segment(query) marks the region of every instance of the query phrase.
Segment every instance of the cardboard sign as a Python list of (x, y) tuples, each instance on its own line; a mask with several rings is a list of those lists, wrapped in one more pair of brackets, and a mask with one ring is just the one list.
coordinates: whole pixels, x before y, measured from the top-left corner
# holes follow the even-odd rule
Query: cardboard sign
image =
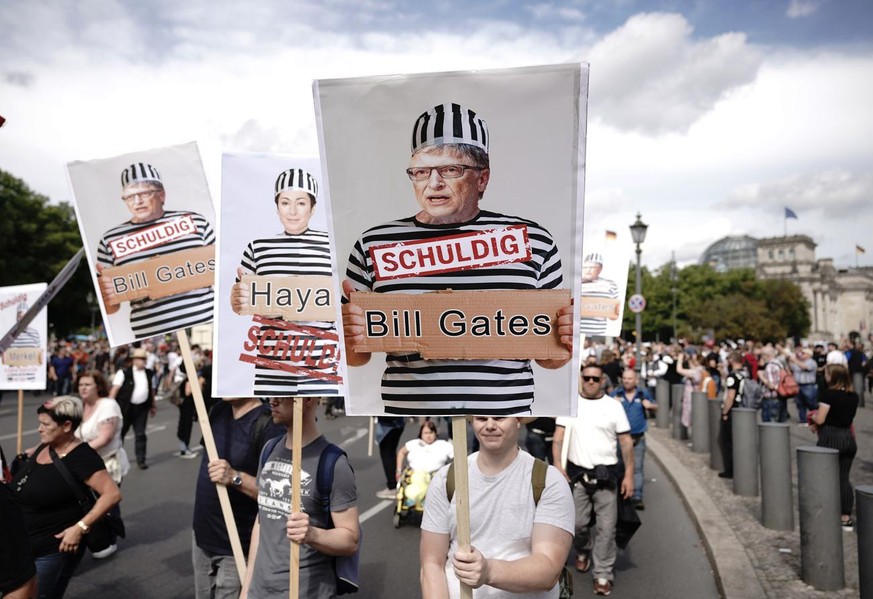
[(32, 348), (11, 348), (4, 352), (2, 358), (3, 364), (7, 366), (13, 366), (17, 367), (28, 366), (36, 366), (42, 364), (44, 350), (40, 347)]
[(580, 302), (581, 306), (580, 311), (582, 317), (597, 318), (606, 318), (612, 320), (619, 318), (619, 310), (621, 303), (621, 299), (610, 299), (583, 295)]
[(156, 299), (213, 285), (215, 266), (215, 248), (213, 244), (203, 247), (159, 256), (135, 263), (122, 266), (106, 268), (100, 277), (109, 277), (114, 287), (115, 295), (110, 305), (117, 305), (127, 301), (148, 298)]
[(370, 247), (370, 255), (373, 262), (376, 280), (384, 280), (451, 272), (531, 260), (531, 251), (526, 226), (520, 225), (485, 231), (434, 238), (417, 242), (394, 243)]
[[(341, 383), (342, 378), (338, 373), (340, 360), (339, 337), (336, 331), (298, 325), (281, 320), (274, 320), (255, 315), (252, 321), (258, 325), (266, 325), (280, 330), (263, 329), (259, 326), (251, 326), (243, 345), (243, 352), (257, 352), (261, 355), (239, 354), (239, 361), (264, 367)], [(320, 357), (316, 358), (315, 354), (318, 349), (315, 338), (327, 341), (320, 349)]]
[(355, 292), (351, 294), (350, 302), (363, 308), (365, 315), (365, 343), (357, 345), (356, 350), (371, 352), (409, 353), (418, 352), (424, 359), (553, 359), (570, 357), (567, 348), (560, 343), (556, 329), (557, 311), (570, 303), (570, 291), (565, 289), (550, 290), (480, 291), (443, 291), (414, 295)]
[(333, 291), (334, 286), (332, 277), (324, 276), (266, 276), (244, 275), (240, 282), (248, 288), (250, 301), (250, 305), (241, 309), (239, 315), (256, 315), (268, 317), (280, 317), (287, 321), (319, 321), (336, 322), (337, 314)]

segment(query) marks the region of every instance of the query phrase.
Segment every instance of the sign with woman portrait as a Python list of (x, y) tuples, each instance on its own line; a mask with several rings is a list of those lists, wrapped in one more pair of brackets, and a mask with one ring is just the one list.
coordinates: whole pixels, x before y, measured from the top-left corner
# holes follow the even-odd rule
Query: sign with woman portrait
[(78, 221), (110, 344), (116, 346), (187, 328), (212, 321), (213, 287), (215, 264), (214, 212), (212, 202), (196, 144), (189, 144), (132, 153), (105, 159), (74, 162), (67, 165)]
[(331, 207), (323, 192), (319, 158), (264, 154), (224, 154), (222, 162), (222, 190), (219, 214), (219, 268), (217, 284), (216, 337), (213, 394), (224, 397), (271, 396), (340, 396), (344, 394), (344, 361), (337, 323), (340, 319), (339, 289), (332, 238)]
[(522, 415), (565, 415), (573, 411), (577, 377), (573, 357), (578, 354), (579, 314), (571, 305), (579, 291), (584, 184), (587, 65), (574, 64), (487, 71), (441, 73), (315, 81), (314, 90), (327, 192), (331, 200), (344, 297), (342, 330), (349, 371), (349, 414), (442, 415), (481, 414)]

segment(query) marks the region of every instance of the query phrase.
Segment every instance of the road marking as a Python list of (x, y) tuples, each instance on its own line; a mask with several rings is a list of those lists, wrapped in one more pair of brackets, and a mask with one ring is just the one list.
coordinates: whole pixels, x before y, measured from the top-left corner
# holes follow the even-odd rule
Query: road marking
[(396, 504), (396, 501), (388, 500), (383, 500), (377, 504), (360, 515), (359, 518), (360, 523), (364, 522), (373, 516), (389, 507), (390, 507)]
[(344, 448), (350, 445), (359, 440), (368, 434), (368, 429), (364, 428), (358, 428), (356, 433), (351, 438), (343, 440), (339, 445), (340, 447)]

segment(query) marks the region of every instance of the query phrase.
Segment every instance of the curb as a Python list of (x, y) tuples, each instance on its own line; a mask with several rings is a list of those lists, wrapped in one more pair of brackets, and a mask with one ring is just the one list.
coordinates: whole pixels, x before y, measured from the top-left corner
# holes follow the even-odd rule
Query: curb
[(721, 510), (683, 464), (673, 455), (671, 451), (651, 434), (646, 434), (646, 447), (658, 462), (681, 496), (688, 512), (695, 523), (702, 537), (713, 568), (721, 595), (727, 599), (757, 599), (768, 596), (757, 577), (755, 568), (743, 545), (727, 522)]

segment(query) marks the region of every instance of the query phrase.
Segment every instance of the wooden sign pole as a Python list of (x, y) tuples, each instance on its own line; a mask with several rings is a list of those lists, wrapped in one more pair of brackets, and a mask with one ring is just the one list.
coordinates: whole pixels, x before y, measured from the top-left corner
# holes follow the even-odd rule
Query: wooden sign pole
[[(219, 458), (201, 388), (198, 381), (197, 372), (193, 359), (187, 334), (184, 330), (179, 330), (177, 335), (188, 379), (191, 383), (192, 394), (208, 458), (211, 461)], [(227, 529), (240, 580), (245, 580), (246, 566), (245, 557), (232, 511), (227, 486), (216, 484), (217, 493)]]
[(374, 440), (375, 434), (375, 429), (376, 417), (369, 417), (368, 446), (368, 457), (372, 457), (373, 453)]
[[(291, 505), (292, 512), (301, 512), (301, 494), (302, 448), (303, 397), (294, 397), (292, 432), (292, 474), (291, 483), (292, 500)], [(290, 599), (298, 599), (299, 591), (300, 545), (292, 541), (290, 547), (289, 595)]]
[[(455, 489), (454, 496), (456, 503), (456, 516), (458, 540), (458, 549), (464, 551), (470, 551), (471, 545), (470, 514), (467, 451), (467, 429), (466, 416), (453, 416), (452, 421)], [(460, 582), (460, 599), (473, 599), (473, 588)]]
[(18, 404), (17, 427), (17, 455), (23, 454), (23, 422), (24, 400), (24, 393), (23, 389), (18, 389)]

